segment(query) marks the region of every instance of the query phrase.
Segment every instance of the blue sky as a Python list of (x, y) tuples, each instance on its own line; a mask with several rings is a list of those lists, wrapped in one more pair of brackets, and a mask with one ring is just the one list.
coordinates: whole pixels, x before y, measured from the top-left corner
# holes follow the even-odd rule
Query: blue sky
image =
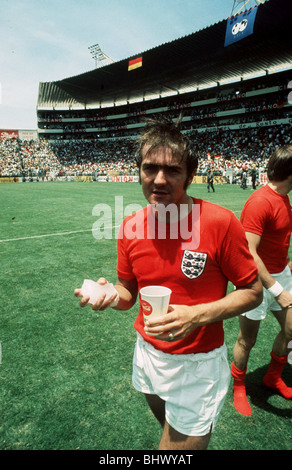
[(92, 45), (98, 43), (103, 51), (114, 60), (121, 60), (192, 33), (230, 17), (234, 0), (47, 0), (0, 0), (0, 129), (37, 129), (36, 110), (39, 82), (53, 81), (80, 74), (93, 69), (95, 64), (87, 48)]

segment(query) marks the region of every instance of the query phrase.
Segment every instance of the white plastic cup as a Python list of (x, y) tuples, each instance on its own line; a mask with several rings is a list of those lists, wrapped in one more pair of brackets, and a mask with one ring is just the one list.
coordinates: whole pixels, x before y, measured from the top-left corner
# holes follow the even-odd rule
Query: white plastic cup
[[(118, 293), (112, 283), (100, 284), (92, 280), (85, 279), (81, 288), (81, 292), (83, 297), (90, 297), (89, 302), (90, 304), (94, 304), (105, 292), (106, 295), (105, 300), (106, 300), (115, 293)], [(110, 305), (114, 306), (115, 302), (115, 301)]]
[(144, 322), (147, 320), (167, 313), (171, 294), (172, 290), (164, 286), (145, 286), (140, 291), (140, 301), (143, 313), (144, 318)]

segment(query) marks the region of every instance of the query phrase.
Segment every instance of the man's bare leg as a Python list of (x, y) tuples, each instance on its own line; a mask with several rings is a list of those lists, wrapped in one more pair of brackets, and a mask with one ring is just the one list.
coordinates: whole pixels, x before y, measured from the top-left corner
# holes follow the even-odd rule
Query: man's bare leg
[(289, 350), (288, 347), (292, 338), (292, 309), (284, 309), (286, 310), (272, 312), (279, 323), (281, 327), (281, 329), (274, 341), (271, 353), (271, 359), (268, 370), (263, 379), (263, 383), (269, 388), (276, 390), (281, 395), (288, 400), (292, 400), (292, 387), (287, 386), (281, 376), (283, 370), (287, 363)]
[(211, 436), (211, 432), (204, 436), (197, 436), (195, 437), (182, 434), (172, 428), (165, 420), (165, 401), (156, 395), (145, 394), (146, 400), (152, 411), (154, 415), (159, 422), (163, 428), (162, 435), (158, 450), (203, 450), (207, 449)]
[(145, 394), (146, 400), (152, 412), (161, 425), (163, 427), (164, 427), (165, 421), (165, 401), (163, 400), (158, 396), (157, 395)]
[(158, 450), (206, 450), (208, 446), (210, 440), (211, 434), (211, 430), (207, 435), (203, 436), (189, 436), (182, 434), (175, 430), (166, 422), (165, 423), (164, 428)]

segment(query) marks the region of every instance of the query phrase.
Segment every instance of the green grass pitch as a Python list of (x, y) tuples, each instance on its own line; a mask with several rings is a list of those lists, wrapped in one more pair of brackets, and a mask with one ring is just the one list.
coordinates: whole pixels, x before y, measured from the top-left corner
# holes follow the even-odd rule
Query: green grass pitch
[[(161, 430), (148, 408), (143, 396), (133, 389), (131, 383), (132, 356), (135, 340), (133, 324), (137, 311), (137, 304), (129, 312), (118, 312), (111, 309), (104, 312), (93, 312), (90, 308), (82, 309), (73, 294), (74, 288), (80, 287), (84, 278), (96, 279), (104, 275), (113, 283), (116, 278), (116, 238), (97, 240), (93, 237), (91, 229), (97, 218), (92, 215), (93, 206), (100, 203), (109, 204), (114, 210), (115, 196), (123, 196), (124, 206), (134, 203), (145, 205), (140, 185), (136, 183), (46, 183), (0, 184), (1, 217), (0, 234), (1, 291), (0, 341), (2, 348), (2, 362), (0, 369), (0, 450), (155, 450), (158, 446)], [(272, 342), (278, 330), (277, 321), (270, 315), (262, 322), (257, 343), (251, 354), (247, 378), (247, 388), (253, 412), (251, 417), (240, 416), (233, 408), (231, 387), (209, 446), (210, 450), (291, 450), (292, 432), (291, 426), (292, 404), (262, 388), (261, 380), (269, 362)], [(192, 185), (188, 191), (190, 195), (204, 198), (229, 208), (239, 217), (244, 203), (252, 190), (228, 185), (217, 185), (215, 193), (208, 194), (206, 185)], [(226, 342), (231, 365), (233, 347), (238, 331), (238, 318), (225, 321)], [(291, 364), (285, 370), (285, 381), (292, 387)]]

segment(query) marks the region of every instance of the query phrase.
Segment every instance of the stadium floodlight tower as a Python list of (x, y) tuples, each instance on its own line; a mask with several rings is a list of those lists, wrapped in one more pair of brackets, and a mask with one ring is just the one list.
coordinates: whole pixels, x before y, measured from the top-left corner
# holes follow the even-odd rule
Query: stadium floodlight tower
[[(260, 4), (266, 3), (265, 2), (265, 0), (234, 0), (233, 2), (233, 6), (231, 14), (231, 16), (235, 16), (243, 11), (244, 7), (246, 10), (253, 7), (253, 6), (257, 6)], [(239, 6), (239, 10), (234, 13), (234, 11), (237, 7), (238, 6)]]
[(88, 47), (92, 56), (95, 61), (95, 68), (98, 68), (98, 66), (106, 65), (105, 62), (106, 60), (107, 64), (115, 62), (114, 61), (114, 60), (105, 54), (101, 49), (98, 43), (94, 45)]

